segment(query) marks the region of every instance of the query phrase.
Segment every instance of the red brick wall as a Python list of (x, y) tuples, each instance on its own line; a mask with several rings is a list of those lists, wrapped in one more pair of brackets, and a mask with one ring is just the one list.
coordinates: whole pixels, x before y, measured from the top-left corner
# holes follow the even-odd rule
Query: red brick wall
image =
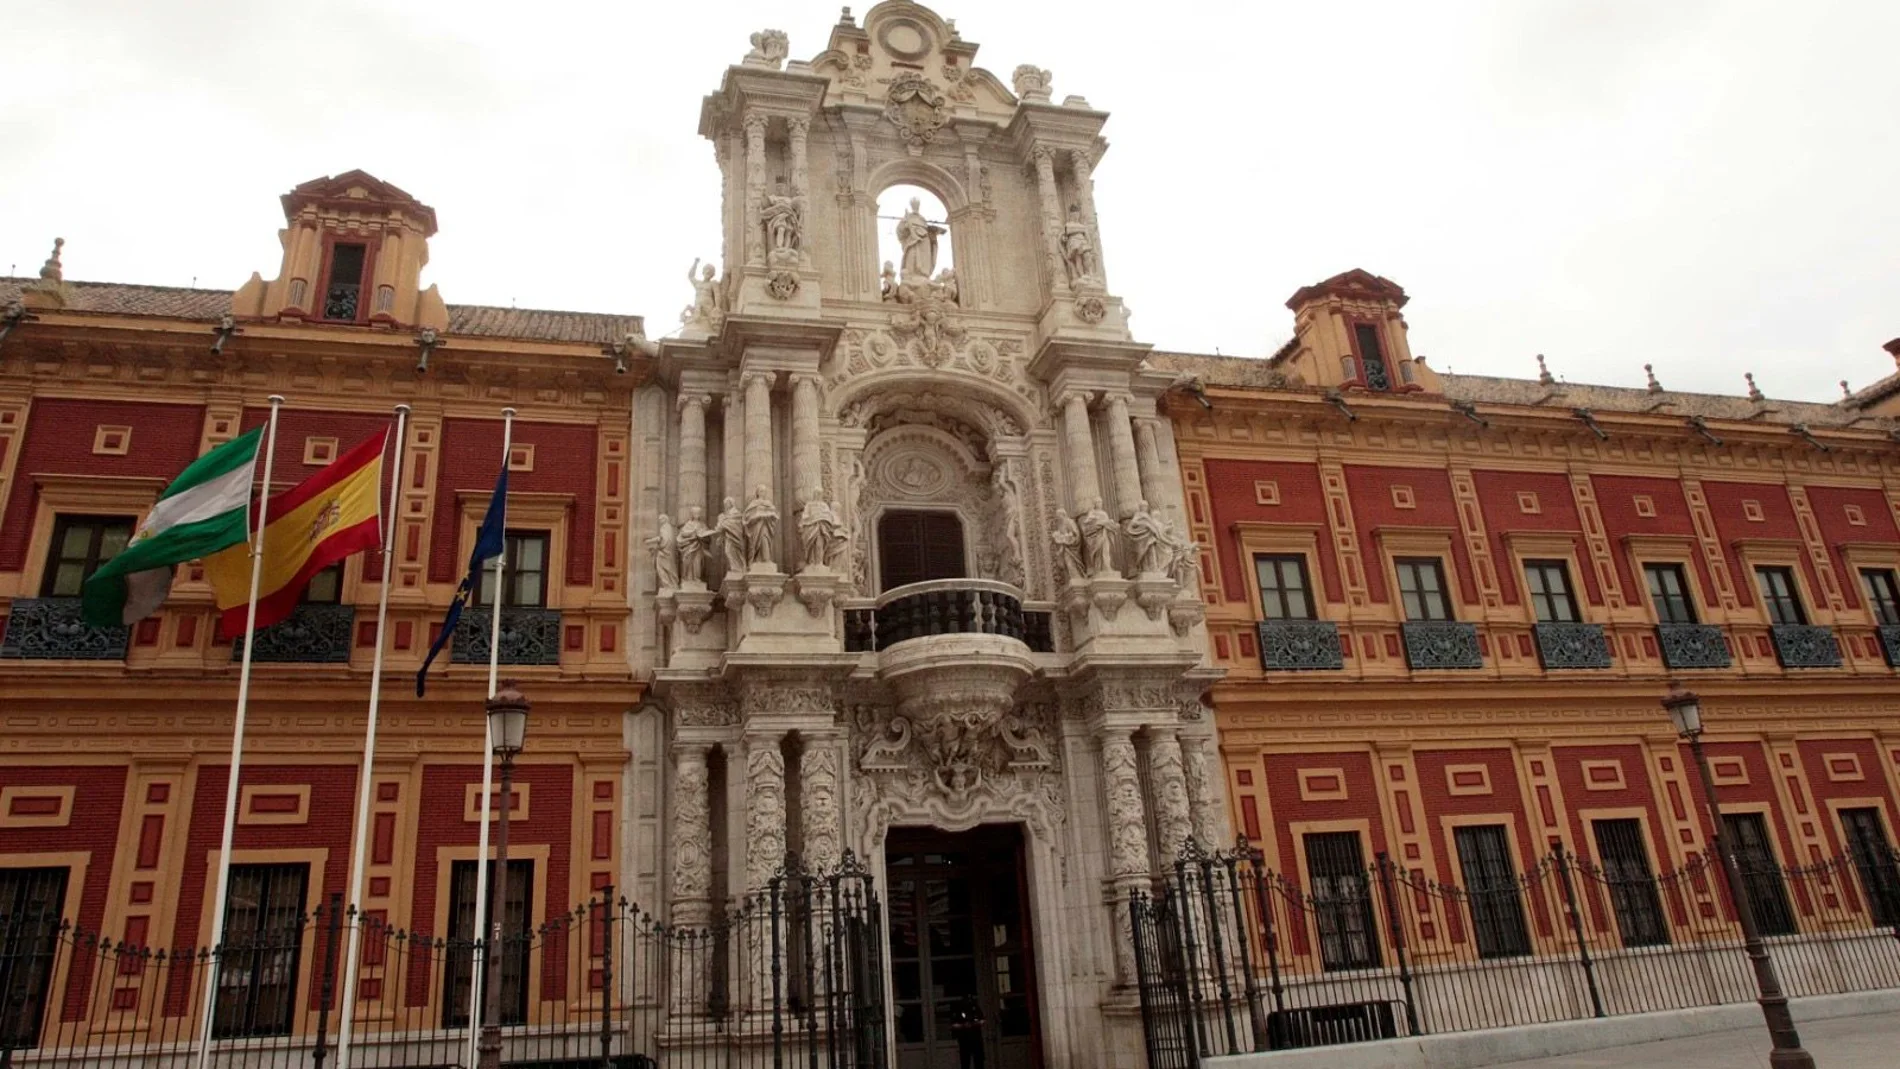
[[(1799, 863), (1786, 823), (1787, 818), (1776, 798), (1767, 755), (1759, 742), (1711, 742), (1704, 745), (1711, 765), (1723, 758), (1741, 758), (1747, 771), (1748, 783), (1719, 785), (1717, 789), (1718, 802), (1725, 806), (1737, 803), (1766, 803), (1770, 808), (1767, 822), (1783, 863)], [(1687, 783), (1690, 805), (1707, 841), (1712, 841), (1712, 831), (1699, 770), (1688, 745), (1678, 746), (1689, 779)]]
[[(1591, 481), (1595, 490), (1606, 533), (1613, 548), (1614, 561), (1624, 590), (1632, 601), (1647, 602), (1647, 582), (1635, 574), (1630, 557), (1621, 540), (1628, 535), (1653, 535), (1695, 538), (1694, 522), (1680, 483), (1672, 480), (1623, 476), (1593, 475)], [(1697, 588), (1696, 605), (1705, 606), (1715, 603), (1714, 585), (1704, 556), (1692, 541), (1689, 562)], [(1655, 508), (1655, 516), (1641, 516), (1636, 510), (1635, 499), (1639, 496), (1647, 496)]]
[[(16, 478), (0, 522), (0, 571), (22, 571), (29, 563), (24, 560), (37, 501), (37, 487), (32, 476), (43, 473), (155, 478), (170, 481), (197, 457), (205, 413), (201, 406), (134, 402), (44, 399), (33, 402), (16, 470)], [(133, 427), (127, 455), (101, 456), (92, 453), (95, 430), (101, 424)], [(37, 594), (37, 582), (27, 588)]]
[[(1714, 523), (1733, 572), (1738, 572), (1734, 582), (1743, 606), (1754, 606), (1758, 588), (1754, 574), (1748, 569), (1734, 545), (1737, 540), (1762, 539), (1802, 540), (1802, 535), (1784, 486), (1775, 484), (1708, 481), (1703, 484)], [(1808, 597), (1804, 596), (1804, 606), (1811, 615), (1820, 589), (1807, 554), (1803, 552), (1799, 559)], [(1745, 500), (1754, 500), (1760, 503), (1763, 519), (1759, 523), (1745, 518)]]
[[(570, 584), (588, 584), (593, 576), (597, 429), (592, 425), (549, 424), (518, 421), (513, 425), (513, 442), (535, 445), (535, 470), (510, 472), (509, 491), (572, 494), (565, 581)], [(504, 425), (498, 420), (446, 419), (443, 424), (441, 456), (430, 557), (430, 581), (451, 583), (462, 577), (469, 547), (460, 544), (457, 492), (491, 493), (499, 470)], [(560, 579), (550, 576), (550, 586)]]
[[(68, 825), (60, 827), (0, 829), (0, 855), (87, 852), (89, 859), (83, 886), (72, 886), (77, 873), (68, 873), (67, 901), (77, 904), (64, 918), (96, 934), (102, 930), (121, 820), (127, 771), (123, 766), (38, 766), (34, 767), (0, 766), (0, 788), (19, 786), (72, 786), (74, 790)], [(90, 958), (75, 957), (61, 1002), (61, 1020), (75, 1020), (84, 1012), (93, 978)]]
[[(286, 489), (319, 472), (325, 464), (304, 464), (306, 439), (312, 437), (331, 437), (337, 440), (332, 458), (388, 428), (393, 434), (394, 414), (370, 414), (284, 408), (280, 409), (272, 479), (276, 486)], [(268, 408), (248, 408), (241, 423), (244, 429), (262, 425), (268, 420)], [(378, 581), (381, 576), (381, 558), (373, 552), (364, 555), (365, 580)], [(390, 479), (393, 473), (389, 458), (394, 454), (386, 454), (385, 468), (379, 491), (379, 508), (387, 508)]]
[[(1619, 819), (1591, 811), (1607, 809), (1641, 809), (1645, 837), (1658, 870), (1669, 868), (1670, 848), (1668, 826), (1663, 822), (1643, 748), (1634, 744), (1569, 747), (1554, 747), (1551, 751), (1558, 783), (1561, 788), (1573, 852), (1594, 865), (1601, 861), (1592, 824), (1593, 819)], [(1583, 767), (1585, 761), (1615, 760), (1620, 764), (1624, 787), (1607, 790), (1601, 782), (1593, 786)], [(1579, 893), (1591, 906), (1597, 930), (1611, 930), (1615, 922), (1595, 881), (1579, 881)], [(1679, 912), (1681, 905), (1671, 902)]]
[[(1896, 530), (1891, 510), (1883, 494), (1872, 489), (1818, 486), (1809, 486), (1806, 492), (1849, 606), (1858, 609), (1863, 602), (1861, 580), (1858, 572), (1849, 567), (1840, 549), (1841, 543), (1850, 542), (1900, 543), (1900, 530)], [(1857, 506), (1865, 522), (1862, 527), (1851, 524), (1846, 513), (1848, 505)]]
[[(1360, 752), (1342, 751), (1315, 753), (1263, 754), (1266, 788), (1273, 820), (1273, 845), (1267, 848), (1269, 865), (1295, 879), (1302, 870), (1304, 847), (1290, 827), (1297, 822), (1341, 821), (1368, 821), (1371, 841), (1361, 846), (1369, 851), (1364, 860), (1370, 865), (1378, 853), (1389, 850), (1380, 812), (1378, 791), (1369, 755)], [(1300, 769), (1339, 770), (1345, 784), (1346, 798), (1309, 801), (1302, 798)], [(1295, 954), (1308, 953), (1308, 938), (1304, 925), (1295, 924), (1286, 930)]]
[[(1500, 749), (1418, 750), (1414, 754), (1425, 821), (1438, 862), (1438, 880), (1464, 886), (1465, 880), (1445, 817), (1502, 814), (1518, 849), (1520, 875), (1544, 856), (1548, 848), (1533, 835), (1511, 751)], [(1490, 789), (1488, 794), (1451, 794), (1448, 765), (1480, 765), (1487, 769)], [(1553, 931), (1552, 915), (1542, 895), (1535, 887), (1527, 897), (1527, 919), (1539, 935), (1548, 936)], [(1449, 935), (1454, 943), (1466, 938), (1463, 924), (1455, 917), (1451, 919)]]
[[(1551, 532), (1571, 534), (1576, 561), (1571, 578), (1591, 604), (1601, 605), (1603, 600), (1587, 548), (1580, 537), (1582, 528), (1568, 478), (1559, 474), (1473, 471), (1473, 479), (1483, 513), (1492, 556), (1497, 565), (1500, 593), (1507, 604), (1519, 603), (1519, 576), (1506, 547), (1504, 535), (1509, 532)], [(1523, 513), (1517, 497), (1522, 490), (1537, 494), (1539, 512)]]
[[(1232, 525), (1240, 520), (1318, 526), (1320, 530), (1318, 558), (1319, 578), (1328, 601), (1343, 601), (1339, 574), (1326, 530), (1325, 502), (1316, 465), (1308, 464), (1253, 462), (1209, 459), (1204, 464), (1215, 535), (1218, 542), (1224, 597), (1231, 602), (1245, 602), (1252, 579), (1248, 563), (1241, 560)], [(1262, 505), (1257, 500), (1256, 483), (1268, 479), (1276, 484), (1280, 505)]]
[[(1346, 466), (1344, 470), (1367, 573), (1368, 595), (1375, 602), (1387, 601), (1384, 565), (1377, 541), (1377, 527), (1384, 526), (1445, 528), (1451, 537), (1451, 566), (1459, 592), (1458, 602), (1469, 606), (1477, 600), (1470, 562), (1461, 537), (1448, 475), (1443, 470), (1363, 466)], [(1395, 508), (1391, 491), (1394, 485), (1410, 486), (1417, 507), (1410, 509)]]
[[(1838, 820), (1827, 804), (1831, 799), (1856, 799), (1879, 798), (1892, 844), (1893, 829), (1900, 828), (1900, 812), (1882, 774), (1880, 749), (1870, 739), (1802, 739), (1796, 744), (1800, 762), (1806, 773), (1807, 782), (1813, 793), (1813, 817), (1822, 826), (1830, 854), (1837, 855), (1846, 848)], [(1858, 758), (1861, 779), (1836, 779), (1828, 767), (1828, 755), (1851, 754)], [(1807, 858), (1802, 863), (1810, 863), (1815, 859)]]

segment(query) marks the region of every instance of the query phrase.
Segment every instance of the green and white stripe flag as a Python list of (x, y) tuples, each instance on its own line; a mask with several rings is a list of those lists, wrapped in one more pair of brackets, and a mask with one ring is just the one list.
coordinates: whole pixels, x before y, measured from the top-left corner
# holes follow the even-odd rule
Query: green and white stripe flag
[(174, 566), (247, 541), (249, 506), (262, 427), (258, 427), (203, 455), (183, 471), (164, 492), (126, 548), (101, 567), (84, 584), (82, 594), (83, 617), (90, 625), (105, 627), (133, 624), (157, 611), (169, 593)]

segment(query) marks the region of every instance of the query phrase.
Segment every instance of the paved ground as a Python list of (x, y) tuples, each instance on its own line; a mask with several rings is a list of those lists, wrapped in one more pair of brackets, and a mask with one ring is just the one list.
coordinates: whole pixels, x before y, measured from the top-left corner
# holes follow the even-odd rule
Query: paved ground
[[(1769, 1040), (1764, 1028), (1745, 1029), (1501, 1065), (1492, 1069), (1725, 1069), (1768, 1069)], [(1798, 1026), (1803, 1044), (1814, 1057), (1817, 1069), (1890, 1069), (1900, 1062), (1900, 1014), (1880, 1014), (1812, 1022)]]

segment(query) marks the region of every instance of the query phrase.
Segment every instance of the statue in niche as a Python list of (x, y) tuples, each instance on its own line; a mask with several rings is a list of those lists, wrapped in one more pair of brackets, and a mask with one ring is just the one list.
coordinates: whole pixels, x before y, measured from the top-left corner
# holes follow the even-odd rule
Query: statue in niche
[(919, 198), (910, 199), (908, 211), (897, 223), (896, 235), (902, 248), (901, 278), (904, 283), (928, 283), (935, 271), (939, 236), (947, 232), (945, 228), (932, 225), (921, 215)]
[(703, 266), (697, 258), (686, 276), (695, 294), (694, 302), (681, 313), (681, 321), (691, 326), (697, 326), (715, 332), (723, 319), (724, 311), (720, 282), (715, 279), (715, 266), (707, 262)]
[(746, 567), (746, 546), (743, 520), (741, 511), (732, 497), (725, 497), (723, 501), (723, 508), (716, 520), (714, 530), (720, 542), (725, 561), (727, 573), (742, 572)]
[(690, 506), (686, 512), (686, 518), (679, 526), (676, 537), (679, 560), (678, 571), (680, 580), (686, 589), (704, 589), (705, 560), (710, 546), (711, 533), (702, 522), (702, 509), (698, 506)]
[(844, 552), (847, 542), (844, 526), (833, 505), (815, 492), (800, 512), (799, 527), (803, 550), (802, 567), (805, 571), (820, 566), (834, 571)]
[(1083, 538), (1077, 523), (1066, 510), (1058, 508), (1051, 531), (1051, 539), (1057, 550), (1057, 562), (1064, 582), (1085, 580), (1089, 574), (1084, 558)]
[(753, 498), (746, 504), (743, 514), (746, 560), (748, 569), (755, 565), (765, 565), (768, 570), (776, 564), (776, 549), (779, 532), (779, 512), (770, 500), (767, 486), (761, 485), (756, 488)]
[(880, 276), (880, 299), (884, 301), (894, 301), (899, 299), (899, 284), (892, 261), (885, 261)]
[(1129, 552), (1131, 570), (1136, 576), (1166, 574), (1172, 562), (1174, 547), (1172, 535), (1165, 527), (1164, 522), (1151, 514), (1146, 501), (1140, 501), (1123, 522), (1122, 529)]
[(1069, 207), (1062, 240), (1063, 257), (1071, 286), (1098, 283), (1093, 242), (1088, 225), (1081, 216), (1079, 206), (1072, 203)]
[(669, 515), (661, 514), (658, 518), (658, 530), (656, 534), (645, 539), (645, 545), (653, 556), (658, 583), (658, 589), (662, 594), (678, 588), (680, 577), (680, 564), (677, 531)]
[(1115, 574), (1114, 553), (1114, 539), (1119, 530), (1114, 521), (1103, 508), (1100, 498), (1091, 498), (1078, 520), (1078, 525), (1082, 536), (1086, 563), (1089, 575)]
[(775, 192), (767, 196), (760, 210), (760, 217), (766, 231), (769, 262), (774, 264), (797, 263), (800, 257), (805, 199), (802, 194), (795, 191), (788, 192), (784, 180), (780, 179), (775, 188)]

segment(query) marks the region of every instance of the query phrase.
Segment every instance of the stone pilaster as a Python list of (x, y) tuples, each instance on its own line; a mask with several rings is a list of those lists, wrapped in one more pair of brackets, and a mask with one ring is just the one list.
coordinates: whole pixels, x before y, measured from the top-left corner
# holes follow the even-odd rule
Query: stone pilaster
[(741, 507), (761, 487), (765, 487), (768, 500), (774, 496), (772, 449), (771, 390), (774, 376), (769, 372), (747, 372), (742, 379), (744, 394), (744, 466), (745, 482)]
[(1088, 407), (1090, 397), (1083, 391), (1070, 391), (1060, 398), (1064, 438), (1064, 450), (1072, 496), (1072, 512), (1079, 513), (1086, 510), (1092, 500), (1100, 500), (1101, 490), (1095, 467), (1095, 456)]
[(763, 891), (782, 866), (786, 852), (785, 771), (781, 746), (782, 733), (775, 731), (748, 731), (745, 736), (746, 772), (746, 887), (749, 892)]
[(1194, 832), (1191, 801), (1184, 770), (1183, 748), (1177, 732), (1171, 729), (1156, 729), (1151, 732), (1149, 751), (1149, 779), (1154, 795), (1155, 819), (1161, 863), (1164, 868), (1173, 864)]
[(1051, 293), (1068, 293), (1067, 274), (1062, 265), (1061, 244), (1062, 216), (1053, 164), (1053, 150), (1043, 146), (1034, 148), (1033, 156), (1037, 177), (1038, 197), (1044, 241), (1045, 268)]
[(1094, 251), (1096, 279), (1106, 288), (1107, 278), (1093, 196), (1091, 171), (1092, 161), (1089, 152), (1078, 149), (1070, 151), (1070, 157), (1076, 201), (1084, 221), (1089, 228), (1089, 237)]
[[(731, 389), (725, 395), (725, 405), (723, 415), (722, 494), (742, 504), (746, 495), (745, 485), (744, 452), (745, 432), (743, 394), (740, 389)], [(715, 515), (720, 509), (709, 508), (708, 515)]]
[(678, 398), (679, 424), (679, 497), (677, 509), (682, 520), (690, 507), (707, 508), (707, 474), (706, 409), (711, 400), (707, 394), (685, 393)]
[(763, 114), (747, 114), (743, 121), (746, 145), (745, 177), (746, 183), (746, 195), (742, 227), (744, 235), (744, 250), (747, 264), (761, 266), (764, 262), (764, 237), (759, 221), (765, 190), (765, 133), (767, 120)]
[(1191, 735), (1180, 738), (1184, 778), (1190, 810), (1192, 832), (1197, 842), (1210, 851), (1223, 847), (1220, 801), (1214, 787), (1213, 771), (1210, 766), (1209, 740), (1204, 737)]
[(671, 912), (674, 923), (694, 925), (706, 923), (710, 916), (711, 874), (711, 836), (709, 782), (707, 759), (709, 745), (697, 742), (683, 742), (674, 745), (673, 804), (671, 842), (672, 881), (671, 890)]
[(1110, 893), (1115, 923), (1114, 944), (1117, 982), (1124, 985), (1133, 983), (1136, 977), (1128, 907), (1129, 895), (1144, 882), (1151, 862), (1135, 750), (1129, 729), (1105, 727), (1100, 734), (1103, 791), (1108, 822)]
[(791, 161), (791, 184), (794, 195), (807, 196), (809, 189), (808, 166), (808, 144), (809, 118), (795, 117), (787, 120)]
[(829, 734), (806, 735), (799, 763), (799, 778), (805, 861), (811, 871), (823, 873), (835, 868), (841, 856), (843, 831), (839, 794), (839, 759), (838, 740)]

